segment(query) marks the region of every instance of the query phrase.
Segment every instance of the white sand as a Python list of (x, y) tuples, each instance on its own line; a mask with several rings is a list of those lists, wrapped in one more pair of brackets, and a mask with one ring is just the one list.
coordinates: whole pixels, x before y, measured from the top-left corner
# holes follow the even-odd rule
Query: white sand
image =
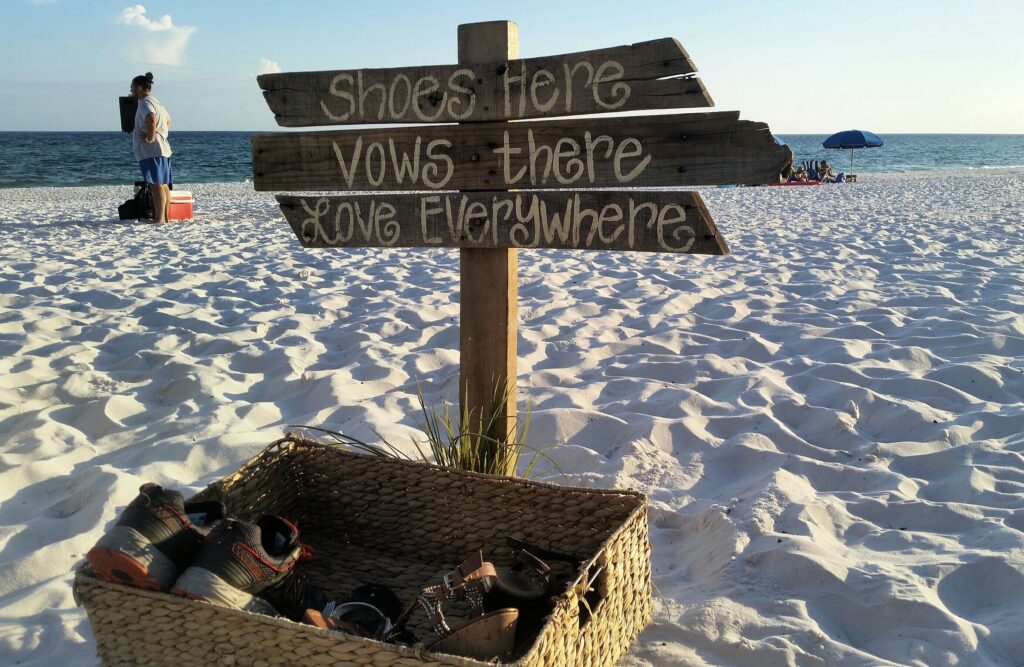
[[(627, 665), (1012, 665), (1024, 661), (1024, 458), (1024, 170), (863, 177), (860, 184), (815, 188), (704, 189), (704, 197), (735, 254), (724, 258), (540, 251), (520, 253), (520, 399), (532, 405), (531, 442), (550, 445), (568, 484), (638, 489), (650, 495), (656, 617), (623, 662)], [(415, 432), (417, 381), (432, 402), (455, 397), (458, 372), (458, 263), (455, 251), (303, 251), (268, 197), (242, 185), (196, 185), (198, 221), (159, 228), (110, 220), (128, 188), (0, 189), (0, 665), (91, 665), (97, 660), (88, 621), (71, 597), (72, 569), (146, 480), (194, 492), (240, 465), (293, 423), (323, 424), (368, 439), (376, 429), (400, 444)]]

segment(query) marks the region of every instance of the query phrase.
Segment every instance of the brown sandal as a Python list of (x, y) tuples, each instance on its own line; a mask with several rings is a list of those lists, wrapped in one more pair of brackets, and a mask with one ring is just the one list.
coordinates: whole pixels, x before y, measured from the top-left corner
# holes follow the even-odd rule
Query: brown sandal
[(554, 608), (555, 598), (569, 588), (573, 577), (577, 576), (582, 561), (579, 557), (553, 550), (508, 536), (505, 541), (515, 560), (514, 565), (497, 568), (497, 580), (485, 600), (485, 609), (490, 610), (507, 607), (514, 607), (519, 609), (516, 643), (520, 646), (531, 645)]
[(489, 612), (460, 625), (448, 635), (427, 646), (428, 650), (464, 656), (482, 660), (488, 660), (508, 655), (514, 647), (515, 633), (519, 612), (514, 608), (507, 608)]
[[(498, 578), (494, 565), (484, 560), (479, 551), (445, 576), (443, 583), (425, 588), (414, 602), (395, 623), (396, 629), (403, 630), (413, 612), (418, 608), (424, 611), (438, 639), (426, 646), (427, 650), (454, 654), (481, 660), (488, 660), (508, 655), (514, 649), (516, 625), (519, 615), (519, 609), (508, 607), (485, 612), (483, 599), (494, 586)], [(455, 601), (466, 601), (470, 608), (470, 619), (454, 628), (449, 627), (443, 611), (445, 604)]]

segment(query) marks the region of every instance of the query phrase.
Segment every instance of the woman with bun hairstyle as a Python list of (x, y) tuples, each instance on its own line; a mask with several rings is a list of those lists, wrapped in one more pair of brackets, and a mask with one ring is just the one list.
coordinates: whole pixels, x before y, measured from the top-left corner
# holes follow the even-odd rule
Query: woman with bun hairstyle
[(131, 94), (138, 102), (133, 135), (133, 148), (134, 156), (139, 162), (144, 181), (150, 184), (153, 197), (153, 214), (155, 223), (166, 223), (170, 196), (169, 191), (172, 183), (171, 160), (172, 151), (167, 138), (172, 119), (166, 109), (151, 93), (154, 78), (152, 72), (147, 74), (134, 77), (131, 83)]

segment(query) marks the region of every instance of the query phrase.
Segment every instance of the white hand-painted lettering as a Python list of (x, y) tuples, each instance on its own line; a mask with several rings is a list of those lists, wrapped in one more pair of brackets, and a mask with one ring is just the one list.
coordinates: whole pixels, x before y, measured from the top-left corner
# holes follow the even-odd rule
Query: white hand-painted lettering
[[(619, 202), (588, 205), (588, 195), (579, 191), (557, 195), (520, 192), (492, 194), (489, 203), (464, 193), (422, 195), (416, 203), (401, 209), (385, 198), (370, 197), (301, 199), (299, 208), (285, 207), (285, 212), (305, 245), (368, 247), (404, 246), (558, 248), (691, 252), (697, 240), (696, 228), (687, 219), (687, 209), (683, 204), (646, 201), (642, 195), (625, 197)], [(401, 219), (403, 215), (417, 220), (406, 226)]]
[[(546, 185), (550, 176), (560, 185), (571, 185), (585, 179), (590, 185), (599, 181), (594, 166), (595, 155), (600, 158), (599, 148), (603, 143), (606, 147), (603, 159), (612, 158), (612, 172), (619, 183), (628, 183), (641, 175), (653, 158), (645, 154), (640, 140), (629, 136), (616, 145), (615, 139), (603, 134), (594, 139), (589, 131), (584, 132), (582, 145), (575, 139), (566, 136), (558, 139), (553, 146), (538, 142), (532, 129), (527, 129), (525, 148), (518, 147), (524, 142), (517, 140), (514, 146), (510, 131), (504, 131), (502, 144), (491, 151), (498, 156), (506, 186), (513, 186), (528, 174), (530, 185)], [(623, 173), (627, 161), (643, 156), (627, 173)], [(525, 163), (521, 168), (515, 158), (525, 152)]]
[[(481, 201), (471, 202), (467, 210), (463, 228), (463, 233), (465, 237), (470, 243), (477, 244), (482, 244), (483, 240), (489, 229), (494, 226), (491, 223), (487, 208)], [(475, 227), (479, 229), (478, 235), (474, 238), (473, 231)], [(482, 220), (483, 224), (477, 224), (476, 220)]]
[[(458, 84), (457, 79), (466, 78), (471, 83), (475, 78), (474, 72), (469, 69), (458, 69), (448, 78), (448, 88), (456, 94), (448, 96), (447, 111), (451, 120), (456, 121), (468, 119), (474, 111), (476, 102), (476, 95), (472, 89)], [(462, 107), (461, 113), (455, 110)]]
[(410, 149), (408, 143), (397, 142), (392, 138), (388, 138), (386, 144), (380, 141), (370, 142), (364, 151), (363, 137), (357, 137), (351, 145), (343, 147), (337, 140), (332, 141), (332, 148), (346, 188), (352, 188), (354, 183), (361, 184), (357, 176), (362, 175), (371, 186), (379, 187), (386, 183), (404, 184), (407, 180), (414, 184), (420, 181), (429, 189), (442, 189), (454, 174), (454, 161), (441, 150), (453, 146), (448, 140), (435, 140), (428, 143), (425, 152), (425, 160), (421, 161), (422, 138), (417, 136)]
[(445, 208), (446, 218), (450, 239), (462, 239), (464, 235), (463, 230), (466, 208), (468, 198), (464, 196), (460, 199), (458, 208), (453, 216), (452, 202), (450, 197), (445, 197)]
[(314, 210), (310, 208), (305, 199), (301, 200), (301, 204), (304, 210), (309, 217), (302, 220), (300, 230), (301, 232), (300, 237), (303, 242), (307, 244), (315, 243), (319, 239), (326, 239), (327, 235), (320, 221), (321, 218), (328, 213), (330, 206), (329, 201), (326, 197), (317, 199)]
[(431, 216), (445, 212), (445, 208), (437, 205), (440, 201), (441, 197), (436, 195), (420, 197), (420, 228), (422, 239), (426, 245), (439, 245), (443, 243), (442, 237), (431, 233), (431, 230), (437, 227), (431, 220)]
[(577, 71), (581, 69), (585, 70), (587, 74), (586, 82), (583, 86), (584, 89), (593, 84), (594, 78), (594, 66), (585, 60), (574, 64), (564, 63), (563, 65), (565, 82), (566, 82), (565, 108), (566, 113), (573, 111), (572, 103), (573, 79)]
[(513, 176), (511, 172), (512, 156), (522, 153), (523, 149), (511, 147), (510, 143), (509, 132), (505, 131), (503, 134), (503, 146), (493, 149), (494, 153), (499, 155), (499, 160), (502, 165), (505, 185), (511, 185), (517, 183), (523, 176), (526, 172), (527, 168), (524, 166)]
[[(534, 196), (529, 197), (529, 206), (524, 212), (523, 203), (527, 198), (516, 194), (515, 198), (515, 211), (517, 222), (509, 228), (509, 238), (513, 247), (522, 247), (527, 248), (539, 246), (540, 235), (538, 225), (540, 202), (538, 197)], [(526, 223), (534, 221), (532, 241), (530, 240), (530, 230)]]
[(610, 246), (624, 231), (625, 225), (619, 225), (610, 236), (605, 233), (604, 222), (615, 222), (622, 219), (622, 210), (617, 204), (610, 204), (602, 208), (600, 212), (594, 209), (581, 209), (579, 195), (575, 195), (576, 218), (574, 220), (574, 229), (580, 229), (584, 216), (588, 216), (591, 220), (590, 229), (586, 239), (586, 247), (594, 247), (594, 241), (595, 235), (605, 247)]
[[(628, 99), (631, 89), (627, 83), (620, 81), (625, 73), (621, 64), (615, 61), (606, 61), (599, 66), (595, 74), (592, 88), (594, 100), (600, 108), (607, 110), (614, 110), (622, 107)], [(604, 100), (601, 95), (601, 83), (617, 81), (610, 89), (612, 100)], [(606, 75), (606, 71), (611, 73)]]
[[(619, 61), (605, 60), (596, 67), (589, 61), (566, 62), (562, 63), (560, 78), (550, 70), (542, 68), (527, 73), (525, 60), (511, 62), (502, 79), (503, 109), (506, 118), (534, 116), (548, 112), (558, 104), (560, 98), (564, 99), (563, 112), (574, 113), (574, 95), (579, 91), (585, 98), (588, 90), (599, 110), (615, 110), (625, 105), (631, 92), (631, 86), (623, 80), (625, 69)], [(581, 71), (585, 76), (576, 77)], [(547, 93), (541, 94), (542, 89), (547, 89)], [(613, 83), (610, 87), (601, 85)]]
[(359, 161), (362, 148), (362, 138), (358, 137), (353, 147), (351, 157), (348, 163), (346, 163), (342, 150), (336, 141), (332, 141), (332, 147), (344, 180), (347, 187), (351, 188)]
[[(365, 122), (386, 121), (456, 122), (471, 119), (476, 109), (478, 76), (472, 68), (463, 67), (437, 75), (429, 74), (393, 73), (385, 76), (364, 70), (339, 73), (332, 77), (319, 101), (320, 108), (327, 119), (336, 122)], [(528, 71), (527, 60), (510, 61), (501, 76), (500, 85), (493, 93), (505, 118), (532, 117), (549, 113), (557, 107), (566, 113), (597, 109), (607, 111), (623, 108), (631, 95), (631, 85), (625, 80), (625, 67), (618, 61), (609, 59), (600, 62), (568, 61)]]
[[(413, 90), (412, 109), (419, 120), (427, 122), (439, 120), (441, 115), (445, 112), (444, 95), (433, 94), (440, 89), (440, 84), (434, 76), (426, 76), (417, 80)], [(433, 107), (435, 110), (433, 114), (429, 114), (424, 110)], [(426, 105), (419, 100), (424, 97), (426, 98)]]
[[(379, 142), (372, 142), (368, 147), (366, 153), (365, 168), (367, 179), (372, 186), (379, 187), (384, 182), (387, 166), (384, 146)], [(377, 169), (377, 173), (375, 178), (374, 171), (375, 165)]]
[[(584, 167), (583, 160), (577, 157), (580, 153), (580, 144), (571, 138), (564, 137), (558, 140), (555, 146), (554, 164), (555, 178), (561, 183), (574, 183), (583, 175)], [(565, 161), (566, 173), (562, 173), (561, 167), (563, 158), (572, 158)]]
[[(658, 212), (656, 225), (657, 231), (657, 238), (660, 246), (663, 250), (673, 252), (687, 252), (693, 245), (696, 239), (695, 231), (691, 225), (685, 224), (686, 218), (685, 210), (677, 204), (667, 204)], [(670, 226), (675, 226), (668, 235)]]
[(331, 245), (347, 245), (377, 247), (390, 247), (400, 239), (401, 227), (396, 217), (397, 211), (393, 205), (388, 202), (369, 201), (365, 213), (360, 201), (341, 200), (335, 213), (336, 239)]
[(379, 103), (376, 116), (376, 120), (383, 120), (387, 96), (385, 87), (383, 83), (376, 83), (364, 88), (364, 74), (361, 69), (357, 75), (359, 92), (358, 97), (358, 106), (360, 118), (367, 118), (365, 110), (365, 103), (370, 94), (375, 92), (379, 94)]
[(592, 139), (591, 133), (587, 131), (584, 138), (585, 142), (585, 152), (587, 159), (587, 173), (589, 182), (594, 183), (596, 179), (594, 171), (594, 155), (599, 144), (603, 143), (607, 143), (607, 150), (604, 156), (604, 160), (611, 157), (614, 149), (614, 141), (609, 135), (600, 135), (596, 138)]
[[(504, 102), (505, 116), (510, 117), (521, 116), (525, 114), (526, 102), (525, 65), (522, 61), (518, 61), (519, 75), (514, 75), (512, 71), (516, 64), (511, 64), (502, 77), (503, 82)], [(512, 89), (513, 85), (518, 85), (518, 91), (519, 103), (514, 113), (512, 107), (514, 93)]]
[[(411, 104), (412, 84), (408, 77), (403, 74), (398, 74), (395, 77), (389, 89), (388, 98), (388, 111), (392, 119), (404, 117)], [(404, 95), (399, 98), (401, 106), (396, 106), (396, 94), (400, 81), (404, 86)]]
[[(536, 111), (545, 112), (553, 108), (557, 102), (559, 95), (559, 89), (551, 85), (555, 82), (555, 76), (549, 71), (541, 68), (534, 76), (530, 88), (530, 99)], [(550, 87), (549, 97), (543, 104), (538, 98), (538, 88)]]
[[(424, 165), (422, 176), (422, 183), (432, 189), (442, 189), (449, 182), (453, 175), (455, 166), (451, 158), (446, 153), (435, 153), (435, 148), (443, 147), (449, 149), (453, 146), (449, 140), (435, 140), (428, 143), (426, 150), (426, 157), (432, 161)], [(445, 170), (443, 177), (437, 178), (441, 171), (437, 161), (444, 162)]]
[[(626, 158), (638, 157), (643, 155), (643, 148), (641, 142), (635, 138), (627, 138), (616, 148), (614, 160), (614, 172), (617, 179), (620, 183), (627, 183), (639, 176), (650, 162), (652, 158), (650, 155), (646, 155), (628, 174), (623, 174), (622, 169), (622, 161)], [(628, 148), (632, 148), (631, 152), (626, 152)]]
[(399, 222), (396, 218), (397, 210), (390, 202), (382, 202), (377, 206), (374, 217), (377, 233), (382, 242), (385, 247), (389, 247), (393, 245), (400, 239), (401, 231), (401, 226)]
[(569, 232), (572, 232), (571, 246), (578, 247), (579, 237), (577, 229), (572, 228), (571, 221), (575, 201), (570, 198), (566, 201), (565, 210), (560, 218), (556, 210), (548, 215), (546, 204), (542, 202), (541, 206), (540, 227), (545, 243), (552, 244), (556, 239), (563, 244), (567, 243), (569, 239)]
[(402, 184), (407, 176), (410, 179), (411, 183), (416, 184), (419, 173), (419, 161), (421, 142), (421, 137), (417, 136), (414, 143), (413, 155), (411, 161), (407, 152), (403, 152), (400, 158), (396, 153), (395, 143), (393, 139), (389, 139), (389, 143), (390, 153), (395, 172), (395, 179), (397, 184)]
[[(460, 68), (451, 73), (447, 80), (447, 90), (441, 91), (440, 81), (430, 74), (413, 79), (405, 73), (396, 73), (390, 79), (369, 83), (366, 78), (374, 76), (361, 70), (355, 73), (341, 72), (331, 79), (324, 97), (319, 100), (320, 108), (328, 119), (338, 122), (411, 121), (410, 110), (415, 118), (424, 121), (456, 121), (470, 118), (475, 108), (475, 92), (464, 84), (474, 81), (477, 75), (470, 69)], [(335, 104), (336, 99), (344, 103), (340, 107)]]
[(353, 83), (353, 77), (349, 74), (341, 73), (333, 78), (329, 87), (329, 93), (333, 96), (339, 97), (348, 101), (349, 105), (348, 110), (337, 114), (332, 112), (325, 101), (321, 100), (320, 105), (323, 111), (328, 118), (335, 121), (346, 121), (351, 118), (355, 100), (351, 93), (339, 88), (339, 83), (347, 81), (350, 87)]

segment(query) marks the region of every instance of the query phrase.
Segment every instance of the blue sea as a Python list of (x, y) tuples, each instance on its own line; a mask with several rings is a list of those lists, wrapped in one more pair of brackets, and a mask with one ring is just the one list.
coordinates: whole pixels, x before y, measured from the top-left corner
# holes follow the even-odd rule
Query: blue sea
[[(136, 162), (132, 159), (129, 135), (118, 132), (0, 132), (0, 187), (43, 187), (129, 184), (139, 177)], [(821, 144), (827, 135), (779, 135), (793, 150), (796, 161), (827, 158), (837, 171), (860, 172), (899, 172), (1024, 166), (1024, 135), (908, 134), (881, 135), (886, 144), (880, 148), (857, 150), (854, 155), (854, 168), (850, 169), (850, 151), (824, 150)], [(251, 180), (251, 132), (196, 132), (174, 131), (171, 135), (174, 158), (174, 176), (177, 183), (239, 182)]]

